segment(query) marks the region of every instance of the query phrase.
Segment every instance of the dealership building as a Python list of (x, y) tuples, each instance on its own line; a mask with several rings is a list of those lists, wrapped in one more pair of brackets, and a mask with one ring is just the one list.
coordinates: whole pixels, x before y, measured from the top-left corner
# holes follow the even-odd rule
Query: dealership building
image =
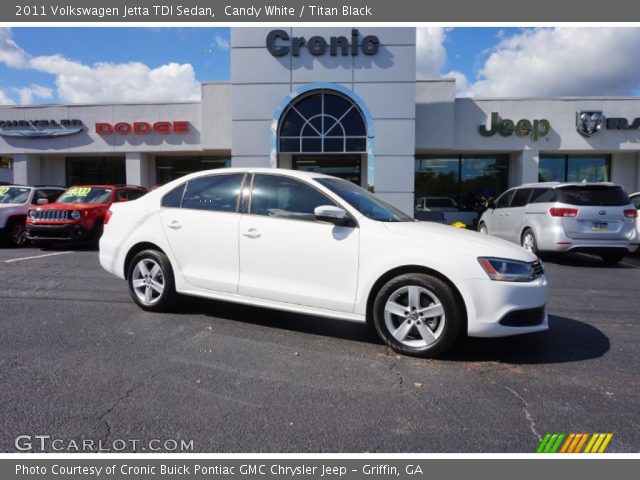
[(417, 80), (416, 72), (416, 33), (414, 28), (342, 27), (288, 28), (231, 28), (231, 80), (226, 83), (203, 83), (200, 102), (123, 103), (0, 107), (0, 181), (28, 184), (128, 183), (150, 187), (198, 170), (223, 167), (276, 167), (325, 172), (374, 188), (377, 194), (409, 213), (418, 204), (473, 210), (479, 198), (495, 197), (509, 187), (540, 180), (611, 181), (622, 184), (629, 193), (640, 190), (640, 97), (490, 98), (456, 98), (454, 79)]

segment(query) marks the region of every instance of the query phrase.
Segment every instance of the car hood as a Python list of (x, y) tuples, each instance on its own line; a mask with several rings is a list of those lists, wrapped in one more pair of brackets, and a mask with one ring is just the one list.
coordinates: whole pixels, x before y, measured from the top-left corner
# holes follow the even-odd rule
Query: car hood
[(436, 243), (440, 245), (446, 245), (449, 249), (470, 252), (478, 256), (488, 256), (511, 259), (529, 262), (535, 261), (537, 257), (515, 244), (477, 232), (432, 222), (391, 222), (383, 224), (391, 233), (403, 236)]
[(104, 209), (108, 208), (108, 204), (79, 203), (78, 203), (52, 203), (43, 205), (37, 207), (36, 210), (79, 210), (100, 209), (100, 208)]

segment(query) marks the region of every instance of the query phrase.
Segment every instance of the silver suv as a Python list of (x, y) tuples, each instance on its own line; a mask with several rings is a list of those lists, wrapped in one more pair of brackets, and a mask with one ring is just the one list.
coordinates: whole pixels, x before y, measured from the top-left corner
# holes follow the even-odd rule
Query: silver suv
[(636, 226), (637, 211), (626, 192), (618, 185), (611, 183), (570, 183), (549, 182), (522, 185), (504, 192), (482, 215), (477, 227), (481, 233), (494, 235), (519, 244), (532, 253), (549, 252), (584, 252), (599, 255), (606, 263), (617, 263), (628, 253), (635, 251), (640, 243)]

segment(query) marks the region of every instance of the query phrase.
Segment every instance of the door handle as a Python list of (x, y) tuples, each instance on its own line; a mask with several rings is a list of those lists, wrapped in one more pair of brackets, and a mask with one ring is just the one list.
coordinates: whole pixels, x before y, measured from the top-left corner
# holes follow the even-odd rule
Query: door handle
[(243, 233), (243, 236), (253, 239), (255, 239), (261, 237), (261, 233), (260, 233), (256, 230), (258, 229), (252, 228), (247, 231), (248, 232)]
[(176, 230), (180, 229), (183, 226), (177, 220), (173, 220), (168, 226), (170, 228)]

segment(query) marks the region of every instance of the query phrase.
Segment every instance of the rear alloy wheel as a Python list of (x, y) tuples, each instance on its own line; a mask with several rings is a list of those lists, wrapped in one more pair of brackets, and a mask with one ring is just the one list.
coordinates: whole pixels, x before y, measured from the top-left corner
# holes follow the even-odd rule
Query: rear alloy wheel
[(152, 250), (146, 250), (136, 255), (129, 266), (128, 281), (131, 297), (142, 309), (152, 311), (165, 311), (174, 303), (176, 295), (174, 279), (172, 269), (169, 261), (163, 253)]
[(479, 232), (485, 235), (488, 235), (488, 229), (485, 223), (483, 222), (479, 224), (478, 230)]
[(10, 226), (9, 233), (9, 241), (11, 245), (17, 247), (21, 247), (25, 245), (27, 240), (26, 235), (26, 230), (25, 226), (23, 222), (16, 221)]
[(527, 228), (523, 233), (521, 239), (521, 245), (524, 249), (533, 254), (537, 256), (539, 252), (536, 239), (534, 234), (531, 229)]
[(608, 252), (600, 255), (601, 259), (607, 264), (612, 265), (619, 263), (625, 256), (625, 254), (621, 252)]
[(445, 282), (426, 274), (405, 274), (392, 279), (384, 285), (376, 297), (374, 304), (373, 315), (374, 324), (377, 332), (384, 342), (397, 352), (408, 355), (424, 357), (431, 357), (441, 354), (451, 346), (458, 337), (463, 323), (460, 307), (451, 289)]

